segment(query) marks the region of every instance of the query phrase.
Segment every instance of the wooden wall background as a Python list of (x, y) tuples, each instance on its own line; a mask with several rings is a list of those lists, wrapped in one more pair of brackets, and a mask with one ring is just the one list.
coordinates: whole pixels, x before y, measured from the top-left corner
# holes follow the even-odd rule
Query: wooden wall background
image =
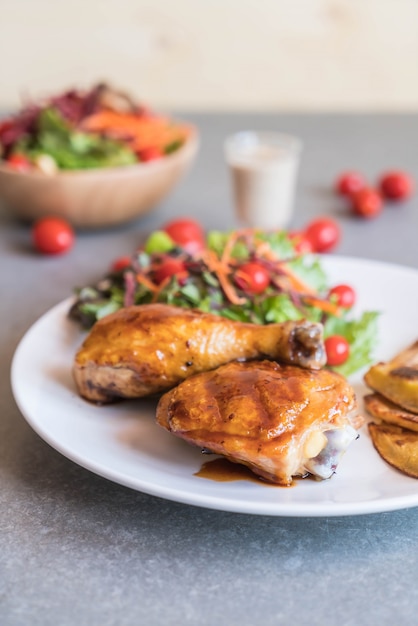
[(102, 78), (127, 89), (155, 106), (176, 110), (378, 111), (415, 111), (418, 106), (418, 0), (65, 0), (0, 0), (1, 13), (0, 28), (0, 106), (16, 106), (23, 95), (38, 96), (76, 85), (87, 86)]

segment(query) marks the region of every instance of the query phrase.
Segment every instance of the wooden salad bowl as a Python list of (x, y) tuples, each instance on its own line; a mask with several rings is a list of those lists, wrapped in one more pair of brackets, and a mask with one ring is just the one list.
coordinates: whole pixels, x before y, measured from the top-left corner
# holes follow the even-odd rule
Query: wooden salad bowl
[(61, 171), (51, 174), (46, 174), (35, 170), (20, 172), (12, 169), (5, 164), (0, 164), (0, 199), (16, 217), (31, 222), (39, 218), (51, 215), (67, 219), (75, 228), (88, 229), (108, 227), (133, 220), (154, 210), (178, 183), (191, 166), (198, 152), (199, 142), (198, 129), (192, 125), (188, 125), (189, 131), (187, 140), (178, 150), (157, 160), (119, 167), (73, 171)]

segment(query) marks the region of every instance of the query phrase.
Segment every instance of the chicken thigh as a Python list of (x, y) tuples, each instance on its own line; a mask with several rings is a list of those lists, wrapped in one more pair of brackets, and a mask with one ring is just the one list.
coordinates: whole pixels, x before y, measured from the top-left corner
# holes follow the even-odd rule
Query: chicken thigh
[(204, 450), (222, 455), (232, 461), (246, 465), (257, 475), (268, 481), (285, 486), (290, 485), (293, 477), (311, 474), (320, 479), (328, 478), (334, 473), (340, 459), (348, 446), (357, 436), (352, 416), (356, 408), (354, 391), (348, 382), (339, 374), (326, 370), (309, 370), (294, 366), (277, 364), (271, 361), (232, 362), (212, 371), (195, 375), (162, 396), (158, 404), (156, 415), (157, 423), (175, 435)]
[(161, 304), (151, 304), (127, 307), (105, 317), (95, 324), (76, 355), (73, 372), (80, 395), (89, 400), (99, 402), (108, 402), (118, 398), (136, 398), (163, 392), (173, 387), (193, 374), (213, 369), (230, 361), (265, 358), (297, 364), (307, 368), (319, 368), (325, 364), (325, 354), (321, 325), (303, 321), (264, 325), (236, 322), (213, 314)]

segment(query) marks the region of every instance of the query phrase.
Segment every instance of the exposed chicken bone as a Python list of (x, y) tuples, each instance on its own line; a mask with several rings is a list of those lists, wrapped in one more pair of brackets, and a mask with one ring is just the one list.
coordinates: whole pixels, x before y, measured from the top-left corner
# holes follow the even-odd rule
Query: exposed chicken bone
[(289, 362), (299, 364), (300, 366), (307, 367), (314, 369), (324, 366), (326, 361), (326, 354), (323, 342), (322, 326), (320, 325), (308, 322), (303, 322), (298, 326), (296, 326), (291, 336), (292, 352), (289, 356)]
[[(320, 479), (325, 479), (329, 478), (334, 474), (339, 463), (343, 455), (349, 446), (358, 436), (357, 431), (348, 424), (343, 427), (322, 432), (326, 439), (326, 446), (313, 458), (307, 459), (304, 464), (304, 470), (306, 470), (311, 474)], [(301, 474), (304, 474), (302, 469)]]

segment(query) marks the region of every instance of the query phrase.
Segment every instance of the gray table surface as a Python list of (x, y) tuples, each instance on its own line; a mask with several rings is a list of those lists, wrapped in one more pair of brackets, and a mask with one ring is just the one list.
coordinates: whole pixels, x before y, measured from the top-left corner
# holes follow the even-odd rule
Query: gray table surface
[(238, 514), (200, 508), (160, 499), (114, 484), (74, 464), (41, 440), (25, 422), (12, 397), (9, 372), (12, 356), (24, 333), (42, 313), (72, 293), (73, 287), (97, 279), (113, 258), (132, 251), (148, 230), (177, 215), (193, 215), (208, 228), (228, 228), (235, 226), (222, 150), (223, 140), (228, 133), (246, 128), (277, 129), (298, 134), (304, 143), (293, 227), (299, 227), (317, 215), (331, 215), (340, 221), (344, 236), (335, 254), (356, 256), (418, 267), (418, 196), (403, 206), (387, 208), (377, 221), (354, 220), (330, 189), (335, 176), (343, 169), (358, 168), (373, 181), (384, 168), (403, 167), (418, 177), (418, 115), (320, 115), (196, 114), (188, 116), (200, 126), (202, 139), (201, 151), (193, 170), (157, 212), (139, 221), (110, 230), (79, 233), (74, 250), (66, 256), (48, 258), (36, 255), (31, 248), (29, 228), (0, 211), (0, 503), (0, 624), (6, 626), (107, 625), (234, 625), (319, 624), (323, 625), (418, 624), (418, 508), (368, 515), (322, 518), (289, 518)]

